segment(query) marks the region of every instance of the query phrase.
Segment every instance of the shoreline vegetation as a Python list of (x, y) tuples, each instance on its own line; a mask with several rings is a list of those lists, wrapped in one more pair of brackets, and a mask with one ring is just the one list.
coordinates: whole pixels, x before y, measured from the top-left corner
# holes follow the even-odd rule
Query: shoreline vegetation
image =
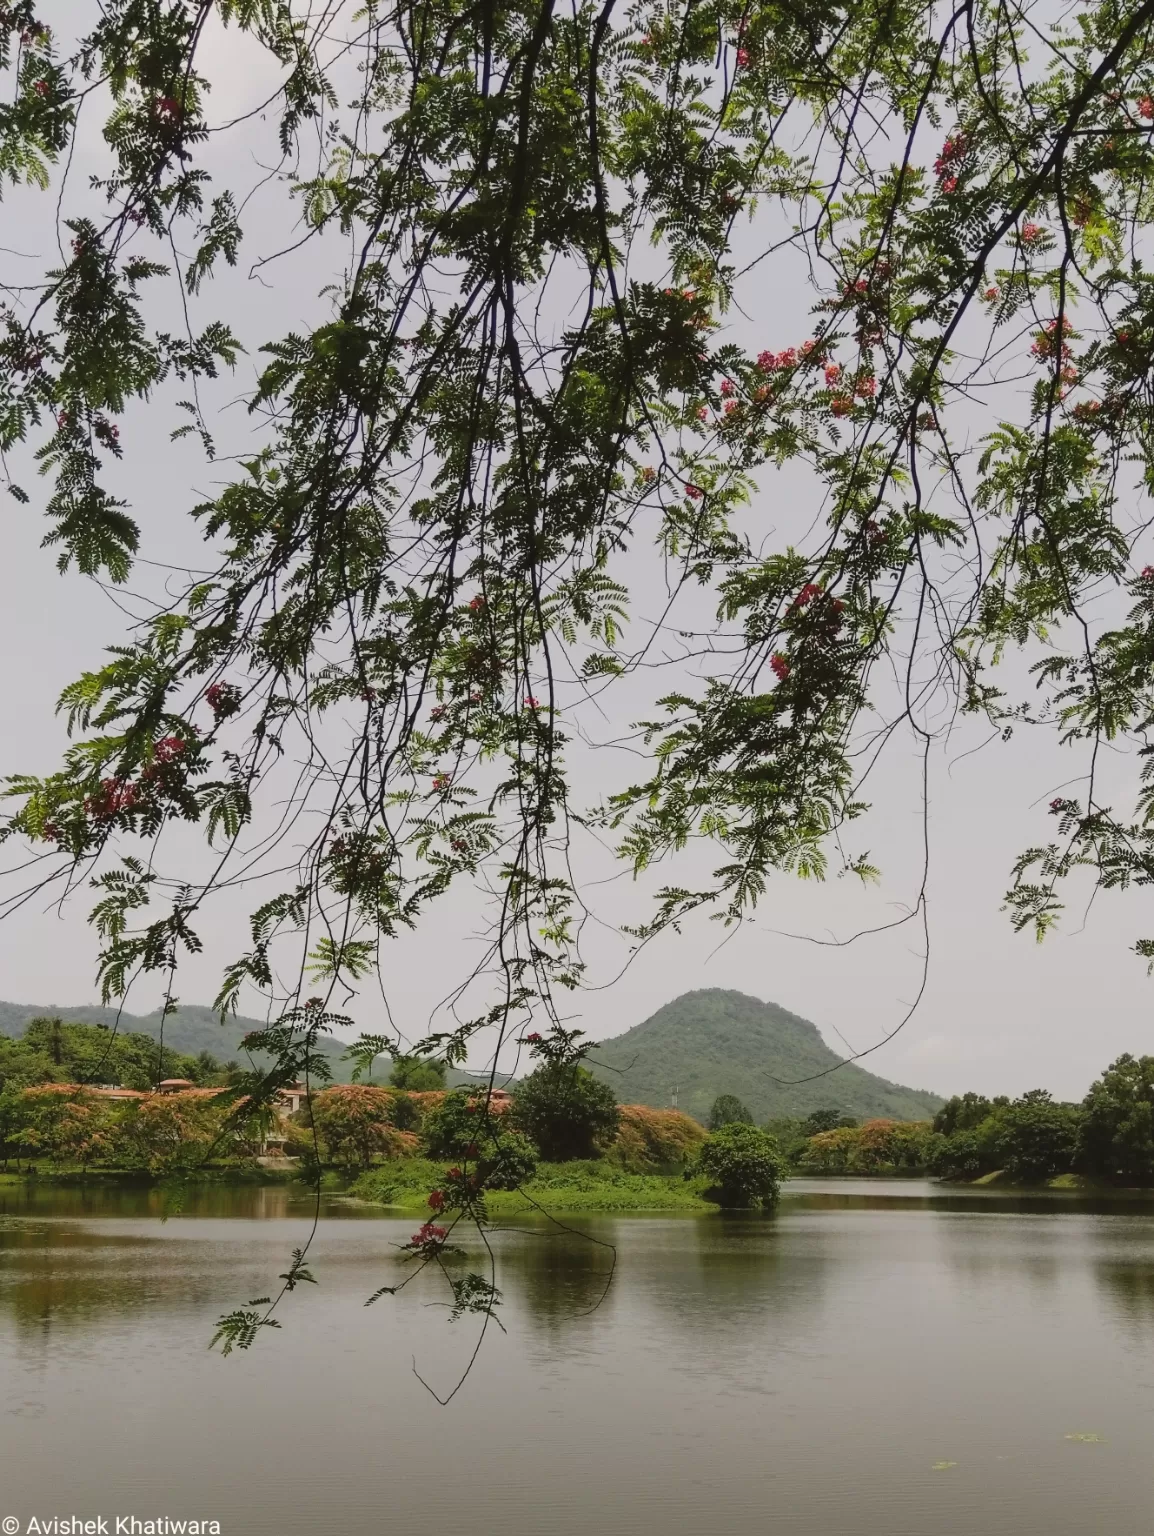
[[(303, 1082), (245, 1072), (235, 1063), (161, 1053), (146, 1039), (56, 1018), (32, 1020), (21, 1039), (0, 1041), (0, 1176), (6, 1184), (41, 1179), (57, 1183), (246, 1185), (294, 1181), (392, 1209), (433, 1215), (421, 1232), (440, 1235), (455, 1213), (484, 1219), (529, 1213), (707, 1211), (773, 1206), (788, 1177), (935, 1178), (941, 1186), (1126, 1196), (1154, 1185), (1154, 1057), (1119, 1057), (1079, 1103), (1058, 1103), (1043, 1089), (993, 1100), (970, 1092), (944, 1102), (931, 1120), (857, 1119), (832, 1106), (757, 1126), (747, 1105), (725, 1092), (711, 1104), (708, 1127), (680, 1110), (618, 1103), (611, 1088), (585, 1067), (575, 1034), (560, 1057), (539, 1034), (525, 1037), (538, 1066), (507, 1089), (446, 1086), (446, 1065), (436, 1059), (396, 1056), (387, 1083), (326, 1083), (323, 1071)], [(359, 1058), (354, 1075), (372, 1071), (372, 1058)]]

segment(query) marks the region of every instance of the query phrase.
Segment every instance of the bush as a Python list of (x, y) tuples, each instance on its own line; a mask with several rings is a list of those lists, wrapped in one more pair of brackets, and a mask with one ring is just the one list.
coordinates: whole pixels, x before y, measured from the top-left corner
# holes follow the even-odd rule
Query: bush
[(557, 1162), (594, 1157), (613, 1141), (619, 1126), (619, 1111), (612, 1089), (593, 1076), (589, 1070), (577, 1063), (546, 1063), (540, 1066), (519, 1085), (514, 1098), (513, 1123), (533, 1141), (546, 1161)]
[(537, 1150), (527, 1138), (515, 1129), (499, 1127), (495, 1141), (487, 1148), (483, 1148), (475, 1169), (486, 1189), (513, 1190), (532, 1181), (538, 1166)]
[(744, 1208), (757, 1205), (770, 1206), (777, 1200), (782, 1180), (788, 1173), (775, 1138), (755, 1126), (731, 1122), (706, 1138), (698, 1157), (697, 1170), (710, 1181), (704, 1196), (725, 1208)]

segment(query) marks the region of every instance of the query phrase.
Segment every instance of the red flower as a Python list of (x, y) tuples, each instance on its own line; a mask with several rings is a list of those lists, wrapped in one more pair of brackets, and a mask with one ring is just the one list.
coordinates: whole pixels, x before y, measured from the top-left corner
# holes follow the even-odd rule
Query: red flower
[(704, 406), (699, 407), (697, 413), (698, 419), (704, 422), (708, 420), (709, 413), (707, 407), (703, 405)]
[(1035, 243), (1044, 232), (1041, 227), (1031, 221), (1028, 221), (1022, 225), (1020, 236), (1022, 243), (1027, 245)]
[(834, 398), (831, 402), (831, 410), (834, 415), (840, 417), (849, 414), (853, 408), (853, 400), (849, 397), (840, 396)]
[(795, 607), (804, 607), (823, 591), (817, 583), (808, 583), (803, 586), (794, 602)]
[(479, 594), (472, 598), (468, 606), (471, 610), (475, 612), (484, 608), (485, 604), (485, 600), (483, 596)]
[(218, 682), (212, 684), (205, 692), (204, 697), (218, 722), (236, 713), (240, 707), (241, 697), (239, 688), (231, 684)]
[(159, 740), (155, 746), (155, 755), (157, 760), (162, 763), (166, 763), (181, 755), (185, 749), (185, 743), (180, 737), (168, 736)]
[(442, 1209), (445, 1203), (445, 1197), (442, 1191), (438, 1189), (432, 1191), (428, 1197), (427, 1203), (432, 1209), (437, 1210)]
[(35, 82), (34, 89), (37, 94), (42, 97), (47, 97), (51, 91), (48, 82), (42, 80)]
[(826, 365), (824, 372), (825, 381), (827, 385), (831, 386), (837, 382), (841, 375), (842, 370), (840, 365), (836, 363), (831, 363)]
[(858, 380), (855, 384), (855, 393), (863, 398), (873, 398), (876, 394), (876, 380), (871, 376), (867, 376)]
[(700, 488), (690, 483), (685, 483), (685, 493), (690, 499), (694, 500), (701, 499), (703, 493)]
[(738, 68), (743, 68), (747, 67), (750, 61), (750, 56), (748, 52), (745, 48), (738, 48), (736, 52), (736, 63)]
[(535, 1045), (542, 1042), (543, 1036), (538, 1032), (535, 1031), (528, 1034), (524, 1037), (525, 1042), (531, 1045)]
[(1000, 291), (997, 286), (991, 286), (985, 290), (984, 297), (987, 301), (994, 301), (1000, 297)]
[(527, 696), (524, 701), (524, 707), (527, 709), (536, 709), (541, 707), (540, 703), (534, 696)]
[(774, 369), (777, 365), (777, 358), (776, 354), (769, 350), (764, 350), (758, 354), (756, 362), (759, 369), (764, 372), (768, 372)]
[(1154, 566), (1148, 565), (1143, 568), (1141, 574), (1142, 580), (1150, 581), (1154, 580)]
[(783, 682), (790, 676), (791, 668), (788, 660), (782, 653), (775, 653), (771, 659), (771, 668), (779, 680)]
[(1137, 103), (1137, 109), (1140, 116), (1148, 120), (1154, 119), (1154, 98), (1148, 95), (1144, 95)]
[(958, 183), (958, 177), (951, 175), (942, 179), (940, 183), (940, 187), (943, 192), (947, 194), (951, 194), (957, 189)]
[(432, 786), (435, 791), (446, 791), (450, 786), (451, 781), (448, 775), (442, 774), (437, 774), (432, 781)]
[(727, 378), (722, 381), (720, 388), (720, 392), (723, 397), (727, 397), (732, 396), (735, 392), (735, 386), (732, 380)]

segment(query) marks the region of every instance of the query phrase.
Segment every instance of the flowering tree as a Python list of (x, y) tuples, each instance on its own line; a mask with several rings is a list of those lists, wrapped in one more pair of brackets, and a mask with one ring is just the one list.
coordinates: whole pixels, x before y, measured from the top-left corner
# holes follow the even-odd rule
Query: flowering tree
[[(311, 8), (297, 0), (76, 0), (58, 38), (30, 0), (9, 0), (1, 13), (0, 173), (48, 194), (63, 223), (62, 256), (36, 278), (21, 264), (0, 334), (0, 450), (11, 495), (27, 503), (42, 471), (48, 543), (63, 567), (126, 582), (145, 537), (117, 480), (143, 411), (213, 459), (222, 376), (245, 350), (264, 361), (248, 400), (260, 441), (191, 514), (205, 540), (204, 569), (61, 699), (75, 741), (56, 772), (12, 778), (8, 836), (31, 846), (37, 883), (97, 881), (104, 996), (119, 997), (140, 972), (174, 977), (206, 904), (254, 854), (267, 881), (244, 947), (222, 959), (221, 1009), (254, 989), (281, 1018), (282, 1062), (298, 1061), (334, 987), (355, 987), (441, 893), (464, 882), (489, 909), (488, 1000), (423, 1047), (456, 1064), (483, 1024), (505, 1041), (584, 978), (571, 843), (591, 829), (641, 873), (703, 836), (719, 846), (711, 878), (663, 885), (635, 934), (650, 939), (698, 908), (738, 920), (776, 871), (873, 873), (850, 825), (862, 810), (867, 731), (908, 721), (923, 742), (959, 707), (1008, 731), (1057, 722), (1084, 782), (1018, 858), (1008, 899), (1015, 924), (1045, 933), (1075, 868), (1112, 887), (1154, 880), (1153, 758), (1139, 757), (1126, 813), (1102, 798), (1100, 744), (1143, 743), (1154, 705), (1154, 566), (1144, 564), (1141, 482), (1150, 476), (1154, 295), (1142, 262), (1154, 152), (1154, 0), (1074, 0), (1044, 33), (1026, 0), (984, 0), (959, 8), (722, 0), (579, 4), (506, 0), (472, 11), (436, 0)], [(322, 310), (296, 331), (238, 336), (218, 293), (262, 226), (235, 144), (264, 121), (299, 228), (253, 258), (267, 282), (298, 247), (330, 262)], [(649, 763), (595, 805), (574, 776), (572, 741), (664, 636), (706, 594), (714, 626), (636, 731)], [(813, 489), (795, 540), (766, 545), (757, 500), (770, 471), (794, 460)], [(752, 340), (741, 307), (771, 271), (811, 304), (806, 327)], [(268, 99), (232, 119), (214, 106), (214, 64), (227, 46), (273, 77)], [(104, 114), (103, 165), (82, 188), (67, 176), (84, 99)], [(206, 873), (164, 863), (174, 821), (200, 825), (212, 851)], [(629, 639), (630, 597), (649, 565), (668, 599), (655, 628)], [(994, 667), (1015, 649), (1033, 676), (1024, 697)]]
[(314, 1096), (311, 1103), (312, 1122), (331, 1160), (350, 1168), (368, 1168), (374, 1156), (408, 1150), (408, 1142), (394, 1124), (394, 1105), (396, 1096), (383, 1089), (365, 1085), (334, 1085)]

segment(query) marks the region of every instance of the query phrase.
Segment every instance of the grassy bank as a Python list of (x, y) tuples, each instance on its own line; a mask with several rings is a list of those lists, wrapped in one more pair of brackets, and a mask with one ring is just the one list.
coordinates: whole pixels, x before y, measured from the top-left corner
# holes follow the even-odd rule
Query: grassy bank
[[(715, 1211), (717, 1207), (701, 1198), (700, 1186), (679, 1176), (629, 1173), (604, 1162), (575, 1162), (563, 1164), (541, 1164), (534, 1179), (520, 1191), (493, 1191), (486, 1196), (486, 1205), (492, 1214), (506, 1215), (527, 1214), (539, 1208), (549, 1212), (606, 1212)], [(443, 1176), (443, 1164), (413, 1158), (376, 1167), (361, 1175), (349, 1188), (350, 1195), (386, 1206), (428, 1214), (427, 1195)]]

